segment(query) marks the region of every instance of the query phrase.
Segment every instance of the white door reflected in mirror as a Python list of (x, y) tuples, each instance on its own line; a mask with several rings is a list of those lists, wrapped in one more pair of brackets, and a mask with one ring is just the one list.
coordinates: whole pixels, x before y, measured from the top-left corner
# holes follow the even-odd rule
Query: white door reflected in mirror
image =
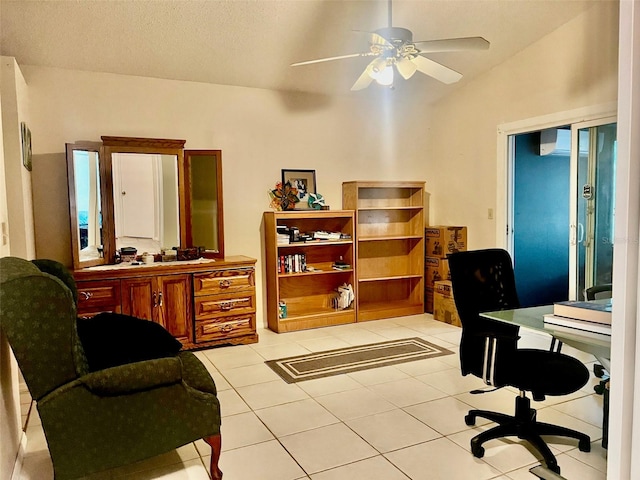
[(135, 247), (139, 255), (144, 252), (157, 253), (164, 247), (180, 246), (177, 161), (174, 155), (122, 153), (112, 153), (112, 161), (116, 250), (125, 247)]

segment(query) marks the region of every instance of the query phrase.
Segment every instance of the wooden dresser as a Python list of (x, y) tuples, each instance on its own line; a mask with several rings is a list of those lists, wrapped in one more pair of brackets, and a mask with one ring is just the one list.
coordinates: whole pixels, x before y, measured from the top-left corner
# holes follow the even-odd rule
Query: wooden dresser
[(233, 256), (220, 260), (210, 260), (158, 263), (134, 266), (125, 264), (94, 267), (74, 271), (78, 292), (78, 315), (88, 317), (108, 310), (151, 320), (162, 325), (188, 349), (228, 344), (257, 343), (255, 295), (255, 259), (243, 256)]

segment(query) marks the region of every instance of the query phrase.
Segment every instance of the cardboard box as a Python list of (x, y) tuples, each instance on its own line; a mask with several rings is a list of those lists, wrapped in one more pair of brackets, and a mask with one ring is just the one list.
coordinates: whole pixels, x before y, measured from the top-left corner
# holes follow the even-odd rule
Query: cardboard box
[(425, 287), (433, 289), (435, 282), (443, 280), (450, 280), (450, 272), (447, 258), (431, 257), (427, 256), (425, 259)]
[(434, 310), (434, 303), (433, 305), (434, 297), (434, 289), (430, 287), (426, 287), (425, 289), (424, 300), (424, 309), (425, 313), (430, 313), (432, 314)]
[(435, 320), (441, 321), (450, 324), (461, 327), (461, 322), (457, 312), (454, 299), (451, 285), (451, 281), (440, 281), (435, 283), (434, 294), (434, 310), (433, 315)]
[(467, 250), (467, 227), (461, 226), (431, 226), (425, 228), (425, 248), (426, 256), (433, 257), (446, 258), (447, 254)]

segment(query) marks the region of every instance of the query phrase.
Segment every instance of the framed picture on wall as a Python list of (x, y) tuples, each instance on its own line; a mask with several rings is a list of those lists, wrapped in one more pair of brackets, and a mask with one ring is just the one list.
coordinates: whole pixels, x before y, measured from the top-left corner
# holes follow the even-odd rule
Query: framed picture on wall
[(22, 149), (23, 165), (28, 171), (32, 171), (32, 156), (31, 137), (31, 133), (25, 122), (21, 122), (21, 131)]
[(316, 181), (315, 170), (296, 170), (282, 169), (282, 183), (283, 187), (288, 181), (292, 187), (297, 189), (297, 195), (299, 199), (299, 204), (302, 209), (306, 208), (309, 196), (307, 195), (310, 193), (316, 193)]

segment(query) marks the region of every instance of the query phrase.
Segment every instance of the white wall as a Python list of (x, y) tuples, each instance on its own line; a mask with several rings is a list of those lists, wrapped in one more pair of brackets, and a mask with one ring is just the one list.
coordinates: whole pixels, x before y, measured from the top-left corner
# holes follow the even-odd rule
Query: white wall
[(3, 108), (2, 112), (4, 161), (5, 170), (8, 219), (10, 234), (13, 240), (10, 246), (11, 254), (30, 259), (35, 257), (34, 225), (31, 184), (31, 173), (23, 167), (22, 158), (22, 146), (20, 126), (21, 122), (26, 122), (29, 127), (29, 99), (27, 93), (27, 85), (18, 65), (13, 57), (1, 57), (2, 95)]
[[(496, 203), (497, 183), (497, 129), (500, 124), (617, 101), (618, 2), (599, 2), (594, 7), (550, 34), (434, 106), (429, 116), (433, 120), (428, 131), (429, 151), (429, 177), (431, 186), (431, 216), (433, 224), (468, 225), (470, 249), (496, 246), (501, 242), (496, 237), (496, 223), (499, 219), (498, 212), (506, 206)], [(488, 220), (488, 208), (494, 208), (496, 219)]]
[[(0, 99), (0, 256), (17, 255), (26, 258), (33, 258), (35, 249), (33, 235), (33, 225), (30, 174), (22, 167), (20, 125), (21, 120), (28, 122), (28, 103), (25, 83), (19, 68), (14, 59), (2, 56), (1, 63), (2, 92)], [(20, 402), (18, 384), (18, 367), (5, 336), (0, 332), (0, 439), (0, 478), (7, 479), (11, 477), (21, 441), (20, 410)]]

